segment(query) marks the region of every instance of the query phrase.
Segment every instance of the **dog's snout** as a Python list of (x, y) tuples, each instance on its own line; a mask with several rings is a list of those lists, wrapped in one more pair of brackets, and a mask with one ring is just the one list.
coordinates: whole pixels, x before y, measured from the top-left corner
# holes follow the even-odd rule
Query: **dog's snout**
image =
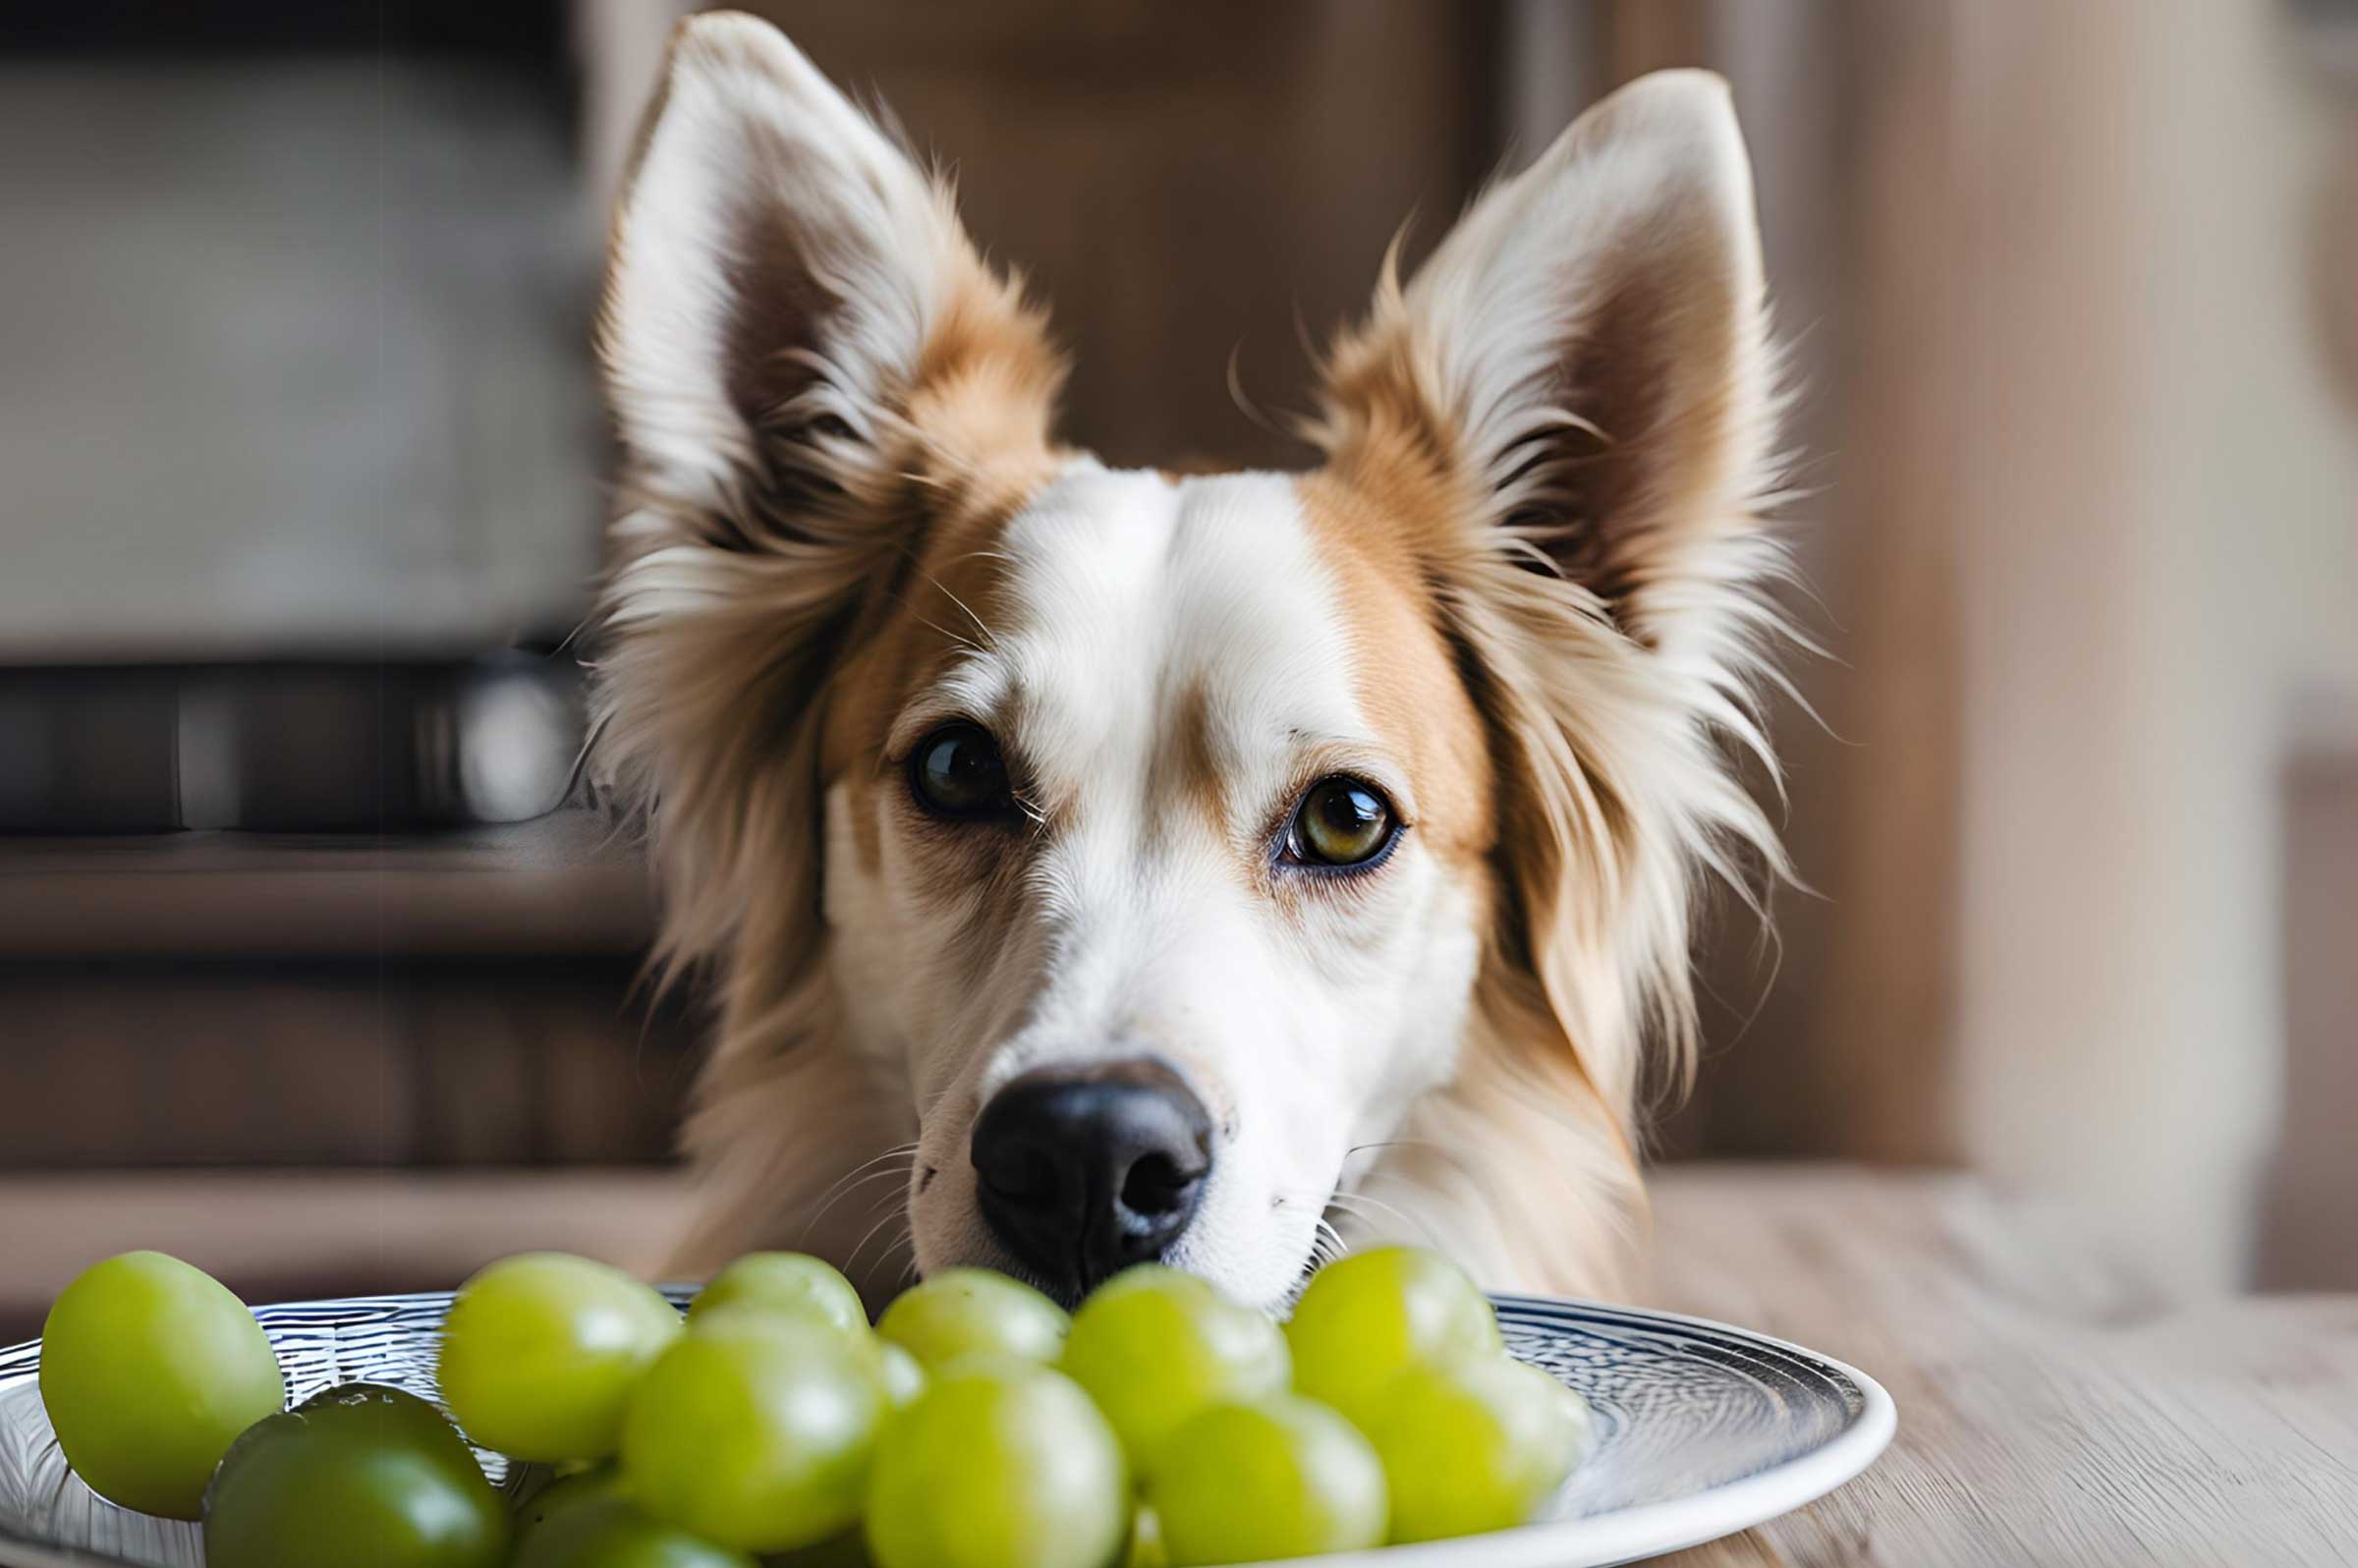
[(1171, 1067), (1150, 1057), (1078, 1067), (1034, 1070), (1008, 1083), (992, 1096), (977, 1122), (971, 1145), (982, 1214), (1003, 1243), (1048, 1283), (1077, 1297), (1128, 1264), (1158, 1259), (1189, 1225), (1211, 1163), (1211, 1124), (1204, 1104)]

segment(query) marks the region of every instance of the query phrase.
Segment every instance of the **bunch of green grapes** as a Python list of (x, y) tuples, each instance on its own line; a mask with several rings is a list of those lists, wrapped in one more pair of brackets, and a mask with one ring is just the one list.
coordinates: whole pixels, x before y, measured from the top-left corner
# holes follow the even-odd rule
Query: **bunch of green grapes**
[[(436, 1383), (450, 1415), (411, 1393), (362, 1383), (331, 1389), (289, 1411), (269, 1345), (241, 1302), (195, 1268), (151, 1253), (96, 1266), (58, 1299), (44, 1333), (41, 1391), (69, 1462), (94, 1490), (130, 1508), (201, 1520), (211, 1568), (1174, 1568), (1296, 1557), (1507, 1528), (1532, 1518), (1588, 1447), (1588, 1408), (1552, 1378), (1506, 1356), (1489, 1304), (1456, 1268), (1429, 1251), (1390, 1249), (1350, 1256), (1315, 1276), (1285, 1327), (1188, 1274), (1149, 1263), (1110, 1280), (1070, 1316), (1031, 1287), (986, 1270), (947, 1269), (899, 1296), (872, 1329), (855, 1288), (824, 1261), (795, 1254), (755, 1254), (730, 1265), (681, 1315), (655, 1291), (601, 1263), (558, 1254), (524, 1254), (490, 1265), (461, 1287), (444, 1326)], [(470, 1437), (543, 1478), (511, 1515), (466, 1446)]]

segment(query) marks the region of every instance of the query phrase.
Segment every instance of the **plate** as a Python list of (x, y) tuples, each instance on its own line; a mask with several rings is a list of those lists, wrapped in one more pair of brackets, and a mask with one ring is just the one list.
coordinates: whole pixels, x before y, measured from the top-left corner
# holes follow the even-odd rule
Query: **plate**
[[(1540, 1522), (1511, 1532), (1321, 1559), (1334, 1568), (1597, 1568), (1703, 1542), (1766, 1521), (1822, 1495), (1860, 1473), (1888, 1443), (1896, 1419), (1890, 1398), (1873, 1378), (1835, 1360), (1773, 1338), (1703, 1319), (1572, 1300), (1511, 1295), (1493, 1297), (1508, 1348), (1587, 1396), (1598, 1416), (1598, 1446)], [(19, 1568), (196, 1568), (202, 1561), (197, 1526), (127, 1513), (99, 1499), (68, 1472), (39, 1400), (37, 1342), (0, 1352), (0, 1562)], [(448, 1293), (277, 1305), (257, 1309), (296, 1400), (338, 1382), (369, 1379), (433, 1396), (432, 1370)], [(497, 1455), (479, 1453), (488, 1475), (504, 1484), (508, 1468)]]

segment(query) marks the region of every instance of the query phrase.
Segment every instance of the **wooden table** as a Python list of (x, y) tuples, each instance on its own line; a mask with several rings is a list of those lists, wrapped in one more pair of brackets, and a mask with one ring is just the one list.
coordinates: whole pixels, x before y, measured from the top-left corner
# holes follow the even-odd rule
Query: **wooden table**
[(1882, 1380), (1899, 1407), (1897, 1438), (1869, 1472), (1816, 1504), (1726, 1541), (1657, 1560), (1667, 1568), (1866, 1565), (1899, 1568), (2157, 1564), (2168, 1568), (2294, 1568), (2358, 1562), (2358, 1296), (2252, 1297), (2173, 1309), (2142, 1283), (2133, 1264), (2101, 1255), (2048, 1210), (2002, 1198), (1970, 1177), (1809, 1166), (1707, 1166), (1666, 1169), (1655, 1183), (1658, 1305), (1763, 1329), (1849, 1361)]

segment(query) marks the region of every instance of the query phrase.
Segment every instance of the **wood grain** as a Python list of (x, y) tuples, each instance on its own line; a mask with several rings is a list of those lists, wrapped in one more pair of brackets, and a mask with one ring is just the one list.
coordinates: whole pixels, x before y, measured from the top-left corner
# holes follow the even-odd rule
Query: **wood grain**
[(2129, 1261), (2105, 1256), (2040, 1204), (2004, 1199), (1965, 1175), (1873, 1173), (1841, 1167), (1698, 1167), (1663, 1172), (1656, 1187), (1658, 1304), (1762, 1329), (1846, 1359), (1885, 1382), (1899, 1409), (1894, 1446), (1863, 1476), (1824, 1500), (1730, 1540), (1658, 1560), (1681, 1568), (1978, 1568), (1992, 1564), (2277, 1567), (2358, 1563), (2358, 1296), (2252, 1297), (2172, 1308)]

